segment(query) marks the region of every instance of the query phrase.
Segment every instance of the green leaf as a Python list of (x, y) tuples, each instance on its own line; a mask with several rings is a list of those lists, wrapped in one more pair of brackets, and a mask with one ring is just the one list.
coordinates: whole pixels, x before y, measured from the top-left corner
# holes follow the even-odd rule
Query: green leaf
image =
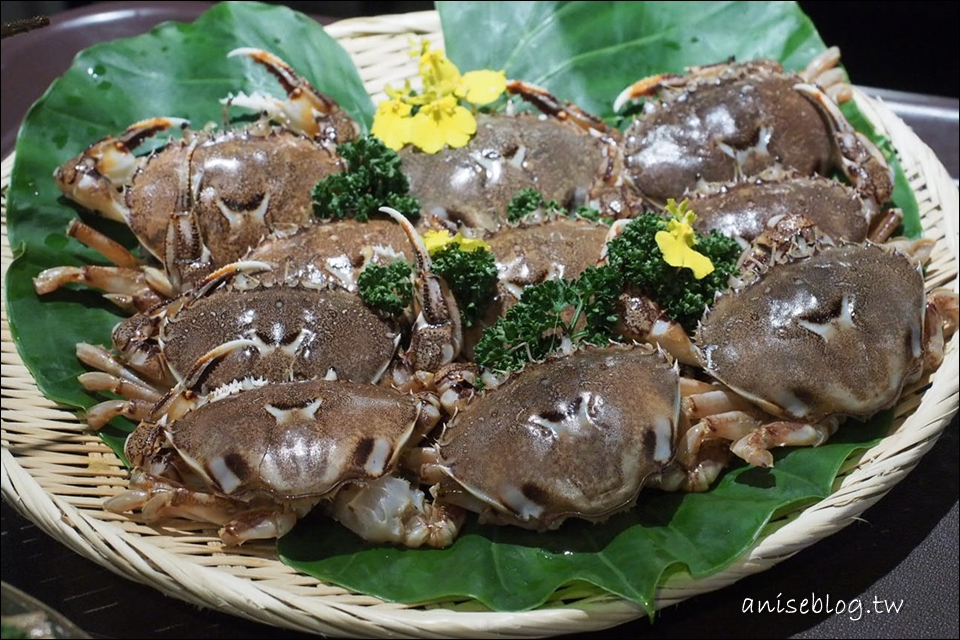
[[(167, 23), (144, 35), (98, 45), (80, 53), (68, 70), (30, 110), (19, 134), (7, 203), (10, 241), (18, 256), (6, 276), (7, 307), (11, 329), (22, 357), (43, 392), (53, 400), (74, 406), (87, 407), (96, 400), (83, 391), (75, 377), (84, 370), (75, 355), (75, 344), (80, 341), (109, 345), (111, 329), (122, 317), (95, 291), (65, 288), (39, 299), (30, 280), (43, 269), (61, 265), (104, 264), (102, 258), (64, 235), (68, 223), (78, 212), (62, 198), (51, 177), (55, 168), (101, 137), (119, 133), (136, 121), (156, 115), (188, 118), (196, 129), (209, 122), (221, 123), (223, 108), (219, 101), (230, 93), (259, 91), (283, 98), (283, 90), (266, 69), (245, 58), (227, 58), (227, 53), (238, 47), (259, 47), (280, 56), (320, 91), (327, 93), (365, 127), (372, 121), (372, 105), (350, 56), (311, 19), (290, 9), (257, 3), (220, 3), (191, 24)], [(87, 221), (134, 248), (135, 239), (119, 224), (91, 218)]]
[[(739, 61), (762, 57), (780, 60), (788, 69), (799, 70), (826, 47), (808, 17), (792, 2), (436, 2), (445, 35), (447, 55), (463, 72), (479, 69), (505, 70), (508, 77), (543, 86), (559, 97), (603, 118), (611, 118), (614, 99), (626, 86), (639, 79), (659, 73), (681, 73), (689, 66), (722, 62), (734, 55)], [(483, 40), (455, 34), (476, 33), (482, 24)]]
[(892, 420), (889, 411), (864, 424), (850, 422), (826, 445), (778, 452), (772, 470), (741, 466), (727, 472), (707, 494), (672, 494), (647, 490), (633, 510), (617, 515), (600, 525), (570, 520), (555, 532), (537, 533), (513, 527), (480, 526), (472, 518), (452, 547), (442, 550), (373, 546), (329, 520), (314, 516), (300, 522), (292, 532), (280, 540), (278, 548), (284, 561), (296, 569), (341, 586), (392, 601), (418, 603), (458, 596), (474, 598), (493, 610), (510, 611), (529, 609), (545, 603), (558, 588), (582, 581), (634, 601), (650, 612), (661, 575), (684, 569), (697, 579), (726, 567), (748, 549), (774, 515), (828, 496), (837, 470), (854, 450), (869, 446), (888, 432)]

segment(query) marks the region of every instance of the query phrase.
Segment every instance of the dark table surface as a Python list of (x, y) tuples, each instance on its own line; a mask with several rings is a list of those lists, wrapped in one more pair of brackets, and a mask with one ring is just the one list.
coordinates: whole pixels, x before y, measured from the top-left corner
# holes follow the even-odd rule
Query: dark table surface
[[(660, 612), (654, 624), (642, 619), (605, 631), (580, 635), (576, 638), (647, 637), (948, 637), (960, 637), (958, 622), (958, 496), (960, 492), (958, 465), (958, 423), (957, 416), (915, 470), (854, 524), (767, 571), (745, 579), (728, 588), (691, 599)], [(255, 623), (228, 614), (196, 607), (120, 577), (60, 545), (4, 502), (0, 511), (2, 554), (0, 564), (2, 579), (53, 606), (93, 636), (111, 638), (297, 638), (310, 636)], [(2, 41), (2, 156), (12, 152), (17, 127), (27, 108), (68, 65), (74, 53), (94, 42), (140, 33), (163, 19), (192, 19), (209, 5), (205, 3), (110, 3), (110, 7), (90, 7), (53, 17), (60, 30), (55, 49), (39, 54), (45, 38), (39, 32)], [(936, 153), (956, 181), (960, 172), (958, 100), (868, 88), (867, 93), (881, 97)], [(785, 603), (790, 599), (818, 598), (825, 602), (859, 602), (859, 613), (742, 613), (745, 600)], [(29, 84), (17, 81), (25, 76), (33, 79)]]

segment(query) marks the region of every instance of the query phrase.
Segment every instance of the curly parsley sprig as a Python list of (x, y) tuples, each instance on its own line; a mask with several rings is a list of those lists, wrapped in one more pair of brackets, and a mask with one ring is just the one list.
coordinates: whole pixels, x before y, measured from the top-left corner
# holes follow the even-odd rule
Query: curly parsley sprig
[(613, 338), (612, 332), (617, 320), (616, 303), (622, 288), (621, 274), (610, 266), (588, 267), (576, 280), (548, 280), (525, 289), (519, 301), (507, 311), (506, 315), (485, 331), (475, 348), (476, 363), (496, 371), (511, 371), (520, 369), (528, 363), (541, 360), (557, 350), (567, 341), (574, 346), (581, 343), (602, 344)]
[(349, 218), (365, 221), (385, 205), (394, 208), (411, 220), (419, 219), (420, 212), (420, 202), (409, 194), (409, 182), (401, 167), (401, 161), (397, 152), (387, 148), (378, 138), (366, 136), (338, 146), (338, 152), (347, 164), (347, 170), (321, 179), (314, 187), (312, 193), (313, 212), (318, 218), (339, 220)]
[[(737, 242), (715, 231), (702, 235), (691, 230), (693, 244), (697, 247), (696, 252), (708, 258), (714, 269), (699, 279), (691, 268), (668, 265), (656, 236), (668, 232), (670, 220), (654, 213), (646, 213), (632, 220), (617, 237), (608, 244), (608, 263), (621, 273), (626, 284), (635, 286), (661, 306), (671, 318), (677, 321), (690, 333), (695, 329), (706, 308), (713, 302), (716, 293), (727, 288), (730, 276), (737, 273), (736, 263), (741, 251)], [(674, 207), (682, 215), (689, 213), (682, 204)]]

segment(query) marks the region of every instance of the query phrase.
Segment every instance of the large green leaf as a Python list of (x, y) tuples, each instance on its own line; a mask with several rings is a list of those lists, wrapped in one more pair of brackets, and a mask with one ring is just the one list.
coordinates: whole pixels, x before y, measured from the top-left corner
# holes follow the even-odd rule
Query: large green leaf
[[(215, 6), (192, 24), (166, 23), (144, 35), (94, 46), (80, 53), (66, 72), (29, 111), (19, 134), (7, 205), (9, 237), (17, 258), (6, 277), (7, 306), (11, 328), (24, 361), (48, 398), (75, 406), (89, 406), (94, 400), (82, 391), (75, 378), (83, 370), (74, 353), (78, 340), (110, 345), (110, 330), (121, 317), (93, 291), (63, 289), (40, 300), (33, 291), (31, 278), (46, 267), (104, 262), (100, 258), (63, 234), (68, 223), (78, 211), (63, 200), (51, 177), (55, 168), (99, 138), (118, 133), (136, 121), (153, 116), (174, 116), (189, 119), (195, 128), (222, 122), (223, 108), (219, 101), (231, 93), (259, 91), (283, 97), (282, 88), (266, 70), (245, 58), (227, 58), (227, 53), (238, 47), (263, 48), (281, 57), (318, 89), (330, 95), (365, 127), (372, 119), (372, 105), (350, 56), (312, 19), (286, 8), (256, 3), (224, 3)], [(131, 248), (135, 240), (118, 225), (98, 220), (89, 220), (115, 237), (124, 237)]]
[(699, 578), (728, 566), (754, 542), (774, 514), (827, 496), (840, 465), (855, 449), (867, 446), (888, 432), (891, 417), (885, 413), (864, 424), (850, 423), (826, 445), (780, 453), (772, 470), (742, 466), (729, 472), (706, 494), (670, 494), (652, 491), (642, 495), (637, 507), (598, 526), (570, 520), (555, 532), (538, 533), (511, 527), (480, 526), (472, 519), (453, 546), (443, 550), (398, 548), (369, 545), (327, 519), (311, 518), (302, 522), (278, 544), (283, 561), (304, 572), (345, 587), (394, 601), (415, 603), (458, 596), (475, 598), (493, 610), (523, 610), (538, 606), (564, 585), (584, 582), (636, 602), (650, 611), (660, 577), (682, 569)]
[[(463, 71), (478, 69), (506, 70), (507, 76), (543, 86), (558, 96), (604, 118), (613, 117), (612, 104), (621, 90), (636, 80), (659, 73), (682, 73), (689, 66), (721, 62), (733, 56), (740, 60), (764, 57), (779, 60), (789, 69), (799, 70), (826, 47), (808, 17), (792, 2), (437, 2), (448, 55)], [(482, 38), (457, 35), (482, 33)]]

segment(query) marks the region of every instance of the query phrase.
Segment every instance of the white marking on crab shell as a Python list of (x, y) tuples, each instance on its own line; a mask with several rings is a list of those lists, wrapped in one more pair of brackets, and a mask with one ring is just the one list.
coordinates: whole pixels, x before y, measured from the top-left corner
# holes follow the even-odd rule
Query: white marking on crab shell
[(363, 470), (370, 476), (378, 477), (384, 473), (390, 458), (392, 448), (390, 442), (382, 438), (377, 438), (374, 442), (371, 450), (364, 463)]
[[(653, 459), (657, 462), (664, 464), (668, 463), (673, 457), (674, 425), (672, 420), (662, 417), (655, 420), (654, 424), (655, 444), (653, 454)], [(680, 396), (677, 394), (678, 401)], [(677, 404), (679, 408), (679, 401)]]
[[(556, 413), (563, 417), (559, 420), (552, 420), (541, 415), (533, 414), (528, 419), (529, 423), (550, 430), (557, 439), (590, 436), (592, 431), (596, 430), (592, 416), (601, 411), (604, 403), (602, 396), (588, 392), (584, 392), (579, 395), (580, 401), (575, 412), (569, 412), (569, 405), (557, 407)], [(537, 436), (542, 433), (542, 429), (532, 429), (532, 435)]]
[(301, 407), (286, 409), (277, 407), (269, 404), (264, 407), (264, 410), (275, 418), (277, 425), (281, 427), (291, 426), (301, 422), (316, 421), (316, 414), (323, 402), (322, 398), (318, 397), (308, 404)]
[(330, 367), (322, 379), (325, 381), (338, 381), (338, 376), (337, 371), (332, 367)]
[[(313, 332), (305, 328), (302, 327), (296, 338), (288, 344), (280, 346), (279, 349), (283, 354), (291, 358), (296, 358), (304, 341), (305, 340), (315, 335)], [(277, 327), (278, 330), (281, 327)]]
[(342, 255), (325, 258), (325, 267), (328, 272), (348, 290), (353, 290), (356, 284), (355, 270), (349, 258), (349, 257)]
[[(470, 153), (470, 157), (483, 169), (487, 184), (499, 183), (501, 179), (503, 163), (502, 158), (498, 155), (495, 157), (487, 157), (488, 151), (484, 152), (474, 152)], [(452, 182), (458, 181), (456, 174)], [(453, 190), (456, 191), (456, 186), (453, 186)]]
[(258, 221), (258, 224), (266, 226), (265, 216), (269, 206), (270, 200), (270, 194), (266, 193), (261, 201), (255, 209), (244, 211), (234, 211), (219, 197), (215, 198), (215, 203), (218, 209), (227, 220), (231, 229), (238, 227), (244, 220), (252, 218)]
[(217, 456), (210, 459), (209, 470), (213, 479), (225, 494), (231, 494), (242, 484), (242, 480), (230, 469), (223, 457)]
[(501, 485), (499, 492), (501, 497), (501, 504), (506, 507), (511, 511), (522, 521), (526, 521), (539, 519), (545, 508), (529, 499), (520, 489), (511, 484)]
[(508, 163), (518, 169), (523, 170), (525, 167), (526, 158), (528, 151), (527, 147), (521, 144), (517, 149), (513, 156), (507, 160)]
[(856, 329), (853, 317), (853, 302), (849, 295), (845, 293), (842, 298), (841, 306), (839, 315), (824, 323), (816, 323), (801, 319), (797, 319), (797, 324), (803, 328), (820, 336), (824, 341), (828, 342), (839, 334), (845, 330)]

